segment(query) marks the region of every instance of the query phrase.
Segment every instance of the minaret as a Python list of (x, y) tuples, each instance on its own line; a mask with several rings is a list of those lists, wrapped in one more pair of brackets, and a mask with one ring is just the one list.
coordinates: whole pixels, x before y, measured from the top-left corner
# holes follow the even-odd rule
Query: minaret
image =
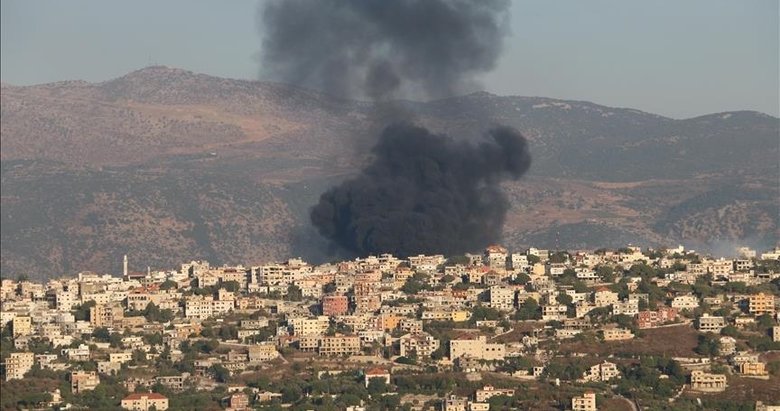
[(126, 278), (128, 275), (128, 260), (127, 255), (124, 255), (123, 262), (123, 276)]

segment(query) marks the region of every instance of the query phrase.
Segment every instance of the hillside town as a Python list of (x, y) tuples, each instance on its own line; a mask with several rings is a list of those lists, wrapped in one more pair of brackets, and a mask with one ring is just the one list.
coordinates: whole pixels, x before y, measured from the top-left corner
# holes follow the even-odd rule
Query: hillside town
[(277, 264), (212, 266), (208, 261), (192, 261), (170, 270), (130, 270), (130, 258), (124, 256), (122, 276), (89, 272), (42, 282), (3, 278), (0, 284), (2, 339), (2, 409), (85, 409), (164, 410), (168, 409), (415, 410), (465, 411), (515, 409), (588, 410), (655, 409), (780, 410), (780, 248), (760, 252), (743, 246), (735, 251), (738, 258), (716, 258), (679, 247), (667, 249), (620, 248), (589, 251), (554, 251), (531, 248), (513, 253), (500, 246), (489, 246), (483, 253), (453, 256), (425, 255), (398, 258), (388, 254), (318, 265), (295, 258)]

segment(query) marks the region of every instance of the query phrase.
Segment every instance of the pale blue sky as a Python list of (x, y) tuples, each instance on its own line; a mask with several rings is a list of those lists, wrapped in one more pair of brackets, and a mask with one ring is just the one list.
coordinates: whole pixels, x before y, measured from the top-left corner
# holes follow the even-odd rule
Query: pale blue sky
[[(517, 0), (512, 3), (512, 33), (497, 69), (483, 77), (486, 90), (502, 95), (542, 96), (590, 101), (611, 106), (630, 107), (678, 118), (722, 111), (748, 109), (779, 115), (778, 103), (778, 0), (647, 0), (643, 1), (611, 0), (565, 1)], [(155, 1), (57, 0), (1, 0), (0, 73), (3, 82), (20, 85), (71, 79), (100, 81), (120, 76), (153, 62), (224, 77), (258, 79), (260, 38), (256, 25), (257, 0), (206, 1), (182, 0)]]

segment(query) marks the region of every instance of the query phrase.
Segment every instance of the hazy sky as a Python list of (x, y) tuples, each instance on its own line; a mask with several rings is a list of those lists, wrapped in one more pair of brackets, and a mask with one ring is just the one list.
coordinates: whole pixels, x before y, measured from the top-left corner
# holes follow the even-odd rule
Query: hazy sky
[[(752, 109), (779, 116), (778, 43), (778, 0), (644, 0), (595, 0), (581, 1), (515, 0), (512, 5), (512, 33), (498, 68), (483, 78), (486, 90), (502, 95), (542, 96), (590, 101), (611, 106), (630, 107), (678, 118), (729, 110)], [(3, 82), (20, 85), (72, 79), (103, 81), (151, 64), (162, 64), (224, 77), (258, 79), (260, 38), (257, 28), (257, 0), (206, 1), (182, 0), (155, 1), (57, 0), (1, 0), (0, 73)]]

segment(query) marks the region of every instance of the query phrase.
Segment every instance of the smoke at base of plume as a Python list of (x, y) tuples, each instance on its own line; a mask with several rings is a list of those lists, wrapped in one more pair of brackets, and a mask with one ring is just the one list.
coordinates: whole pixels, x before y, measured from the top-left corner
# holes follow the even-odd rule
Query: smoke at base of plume
[(506, 127), (494, 128), (487, 133), (491, 140), (475, 145), (455, 141), (444, 135), (435, 135), (423, 128), (402, 123), (386, 127), (373, 151), (374, 160), (359, 176), (325, 192), (311, 212), (311, 220), (321, 234), (339, 246), (362, 255), (388, 252), (400, 256), (433, 253), (455, 254), (479, 249), (500, 239), (503, 223), (510, 204), (498, 185), (506, 178), (517, 179), (529, 168), (531, 160), (525, 139), (516, 130)]
[(264, 37), (261, 53), (264, 75), (277, 80), (325, 91), (340, 97), (370, 98), (376, 102), (396, 98), (438, 98), (473, 90), (474, 76), (493, 69), (501, 51), (504, 37), (508, 30), (509, 0), (282, 0), (267, 2), (261, 9), (261, 31)]

